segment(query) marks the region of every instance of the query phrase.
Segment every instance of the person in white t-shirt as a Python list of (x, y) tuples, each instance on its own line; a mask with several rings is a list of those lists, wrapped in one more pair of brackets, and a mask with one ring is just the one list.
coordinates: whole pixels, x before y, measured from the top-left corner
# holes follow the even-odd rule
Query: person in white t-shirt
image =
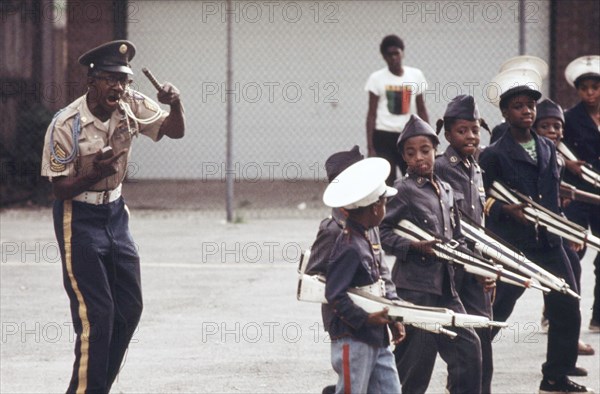
[(411, 114), (416, 114), (428, 123), (428, 116), (427, 111), (422, 93), (427, 89), (427, 82), (421, 70), (413, 67), (404, 66), (402, 62), (404, 55), (404, 44), (401, 38), (395, 35), (389, 35), (384, 37), (380, 45), (380, 51), (387, 64), (385, 68), (376, 71), (369, 76), (365, 88), (369, 95), (369, 104), (366, 124), (368, 155), (382, 157), (389, 161), (392, 169), (386, 183), (391, 186), (396, 178), (396, 165), (405, 173), (405, 165), (400, 154), (396, 150), (396, 143), (405, 125), (410, 118)]

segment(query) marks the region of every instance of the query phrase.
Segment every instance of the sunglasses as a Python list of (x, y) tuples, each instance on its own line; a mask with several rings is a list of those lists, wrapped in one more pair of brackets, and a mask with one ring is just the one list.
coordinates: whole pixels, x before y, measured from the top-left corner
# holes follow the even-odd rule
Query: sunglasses
[(124, 87), (126, 87), (130, 85), (133, 81), (133, 80), (128, 78), (128, 76), (121, 76), (109, 75), (107, 76), (95, 76), (94, 78), (102, 80), (106, 82), (109, 87), (114, 87), (118, 84), (119, 84)]

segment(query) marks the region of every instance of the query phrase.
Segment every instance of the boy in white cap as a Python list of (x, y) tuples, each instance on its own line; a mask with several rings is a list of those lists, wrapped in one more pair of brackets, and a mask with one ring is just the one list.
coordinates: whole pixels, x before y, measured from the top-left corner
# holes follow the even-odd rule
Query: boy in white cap
[[(600, 189), (585, 182), (581, 179), (581, 166), (584, 162), (591, 166), (595, 171), (600, 172), (600, 56), (596, 55), (579, 57), (568, 65), (565, 71), (565, 76), (569, 84), (577, 89), (577, 93), (581, 101), (575, 106), (565, 112), (564, 142), (580, 161), (579, 167), (572, 168), (568, 166), (565, 175), (565, 180), (579, 189), (598, 194)], [(572, 201), (565, 209), (566, 216), (571, 220), (586, 228), (590, 227), (593, 235), (600, 236), (600, 207), (578, 201)], [(592, 315), (589, 325), (589, 331), (600, 333), (600, 252), (594, 260), (595, 274), (594, 303), (592, 309)], [(579, 255), (583, 258), (584, 249)]]
[[(536, 102), (541, 96), (539, 90), (531, 86), (528, 71), (511, 70), (513, 75), (497, 79), (502, 90), (499, 106), (509, 127), (504, 135), (480, 154), (480, 164), (484, 172), (484, 183), (487, 191), (495, 181), (500, 181), (509, 187), (533, 198), (536, 202), (555, 213), (559, 213), (559, 188), (556, 150), (553, 143), (531, 131), (536, 117)], [(580, 370), (576, 366), (581, 317), (578, 299), (561, 293), (554, 291), (544, 295), (545, 314), (549, 321), (546, 361), (542, 366), (543, 377), (539, 389), (540, 394), (561, 393), (588, 393), (587, 388), (570, 380), (567, 375), (574, 372), (579, 374)], [(515, 247), (521, 250), (526, 256), (557, 276), (564, 278), (571, 288), (577, 288), (572, 268), (564, 249), (561, 238), (533, 225), (525, 219), (522, 204), (507, 204), (489, 197), (485, 204), (486, 227)], [(506, 321), (512, 312), (517, 300), (523, 293), (523, 289), (498, 283), (493, 307), (494, 319), (498, 321)]]
[(386, 186), (385, 182), (390, 170), (389, 163), (382, 158), (370, 158), (359, 161), (346, 169), (328, 185), (323, 197), (324, 203), (333, 208), (344, 208), (348, 214), (345, 226), (335, 243), (328, 263), (325, 296), (334, 313), (328, 330), (331, 340), (331, 351), (332, 365), (338, 376), (335, 393), (400, 393), (401, 390), (393, 355), (389, 347), (388, 325), (392, 332), (394, 341), (399, 343), (404, 337), (404, 326), (389, 319), (386, 309), (375, 313), (368, 313), (352, 302), (347, 293), (348, 289), (358, 287), (378, 296), (396, 298), (387, 293), (380, 269), (385, 264), (380, 253), (376, 253), (368, 236), (369, 229), (377, 227), (385, 214), (386, 199), (398, 192), (394, 189)]
[[(465, 244), (460, 229), (459, 213), (455, 206), (453, 189), (434, 174), (435, 151), (439, 143), (438, 138), (431, 126), (413, 114), (397, 143), (398, 149), (407, 164), (407, 175), (394, 183), (399, 194), (388, 203), (388, 211), (380, 227), (382, 244), (385, 251), (397, 257), (392, 273), (392, 278), (397, 288), (398, 297), (418, 305), (447, 308), (460, 313), (466, 313), (455, 288), (453, 266), (435, 256), (431, 246), (440, 240), (416, 242), (398, 235), (393, 231), (401, 220), (405, 219), (447, 241), (452, 239)], [(403, 392), (413, 394), (425, 393), (429, 384), (438, 351), (448, 367), (448, 389), (450, 393), (481, 393), (481, 350), (480, 341), (472, 328), (454, 328), (458, 336), (454, 339), (408, 327), (406, 340), (399, 344), (394, 351)]]
[[(499, 70), (499, 72), (492, 84), (496, 83), (496, 87), (498, 87), (498, 82), (505, 82), (511, 78), (514, 83), (514, 75), (519, 73), (510, 70), (522, 70), (527, 75), (531, 83), (538, 88), (541, 86), (542, 80), (548, 76), (549, 68), (548, 64), (542, 59), (538, 57), (529, 55), (521, 55), (509, 59), (502, 64)], [(490, 140), (490, 145), (499, 139), (508, 129), (509, 125), (505, 122), (503, 122), (494, 127), (491, 133)]]

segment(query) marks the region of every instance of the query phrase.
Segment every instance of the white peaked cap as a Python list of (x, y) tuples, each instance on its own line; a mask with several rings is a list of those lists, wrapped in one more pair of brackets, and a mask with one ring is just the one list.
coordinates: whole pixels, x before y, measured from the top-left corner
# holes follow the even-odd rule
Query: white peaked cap
[(600, 77), (600, 55), (589, 55), (587, 56), (580, 57), (574, 60), (569, 64), (565, 70), (565, 77), (567, 81), (571, 86), (575, 87), (575, 81), (579, 78), (583, 76), (591, 76)]
[(548, 76), (549, 68), (548, 64), (542, 59), (538, 57), (534, 56), (526, 55), (514, 57), (504, 62), (501, 66), (499, 72), (501, 72), (512, 69), (531, 69), (537, 71), (540, 75), (542, 79), (546, 78)]
[(502, 99), (513, 94), (522, 93), (530, 94), (537, 99), (541, 98), (542, 77), (536, 70), (529, 68), (524, 68), (520, 69), (509, 69), (501, 72), (493, 78), (486, 91), (487, 99), (498, 107)]
[(327, 187), (323, 196), (323, 201), (328, 207), (337, 208), (354, 209), (368, 206), (378, 201), (381, 196), (390, 197), (397, 194), (397, 189), (386, 186), (385, 181), (389, 174), (391, 169), (390, 165), (387, 160), (377, 157), (363, 159), (353, 164), (337, 176)]

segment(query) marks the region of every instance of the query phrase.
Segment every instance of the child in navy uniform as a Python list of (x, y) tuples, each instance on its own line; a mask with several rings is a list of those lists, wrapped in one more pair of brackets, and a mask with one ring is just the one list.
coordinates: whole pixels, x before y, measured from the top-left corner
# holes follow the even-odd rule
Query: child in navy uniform
[[(307, 264), (306, 271), (307, 275), (326, 274), (326, 269), (333, 245), (341, 232), (345, 224), (347, 214), (343, 208), (332, 208), (331, 215), (327, 218), (321, 221), (315, 241), (311, 247), (311, 253)], [(328, 182), (331, 183), (340, 173), (351, 165), (365, 158), (360, 152), (358, 146), (354, 146), (351, 150), (337, 152), (331, 155), (325, 162), (325, 166)], [(328, 304), (323, 304), (324, 308)], [(327, 323), (324, 328), (327, 329)]]
[[(482, 124), (478, 108), (473, 97), (465, 95), (459, 95), (448, 104), (444, 117), (437, 122), (437, 133), (443, 127), (445, 131), (445, 136), (450, 145), (443, 154), (436, 159), (434, 173), (453, 188), (457, 207), (470, 219), (479, 225), (483, 225), (483, 207), (485, 200), (485, 193), (481, 170), (474, 158), (480, 143), (480, 128)], [(458, 267), (455, 272), (455, 283), (456, 289), (467, 313), (492, 318), (491, 291), (496, 284), (493, 279), (479, 277), (468, 273)], [(475, 328), (481, 342), (482, 356), (482, 393), (490, 393), (493, 370), (492, 339), (490, 328)]]
[[(348, 212), (342, 208), (332, 208), (331, 215), (327, 218), (321, 221), (316, 238), (311, 248), (311, 252), (305, 272), (309, 275), (321, 274), (326, 276), (328, 260), (336, 240), (341, 233), (346, 223)], [(358, 146), (354, 146), (351, 150), (338, 152), (331, 155), (325, 162), (325, 169), (327, 174), (328, 182), (332, 182), (340, 173), (351, 165), (365, 158), (360, 152)], [(388, 295), (391, 298), (396, 298), (396, 290), (391, 279), (390, 271), (386, 264), (381, 264), (381, 275), (385, 282)], [(378, 227), (373, 227), (368, 230), (368, 237), (373, 247), (373, 252), (378, 255), (382, 254)], [(325, 331), (329, 331), (329, 326), (333, 317), (333, 312), (329, 304), (322, 304), (322, 317)], [(322, 392), (324, 394), (331, 394), (335, 392), (335, 385), (325, 387)]]
[[(437, 136), (431, 127), (417, 116), (413, 115), (398, 140), (398, 149), (407, 164), (408, 174), (394, 184), (400, 193), (388, 203), (388, 212), (380, 227), (383, 249), (397, 258), (392, 271), (392, 278), (402, 299), (422, 306), (444, 307), (460, 313), (466, 313), (455, 289), (453, 266), (435, 256), (432, 247), (436, 241), (412, 241), (396, 234), (393, 229), (403, 218), (445, 240), (454, 239), (465, 244), (460, 229), (459, 215), (454, 202), (454, 195), (451, 187), (434, 174), (435, 149), (439, 143)], [(458, 336), (454, 339), (408, 327), (406, 340), (395, 348), (395, 355), (403, 393), (426, 393), (438, 351), (448, 366), (448, 389), (450, 393), (481, 393), (481, 347), (479, 339), (473, 329), (455, 328)]]
[(396, 343), (404, 339), (404, 326), (389, 319), (386, 308), (374, 313), (368, 313), (353, 302), (346, 292), (351, 288), (360, 288), (374, 295), (398, 300), (396, 294), (387, 292), (382, 275), (382, 268), (385, 264), (380, 253), (375, 252), (368, 230), (378, 226), (384, 216), (387, 197), (395, 195), (398, 191), (385, 185), (385, 180), (389, 174), (390, 164), (382, 158), (368, 158), (360, 161), (347, 168), (327, 187), (323, 197), (325, 204), (333, 208), (344, 208), (348, 215), (344, 229), (335, 242), (328, 264), (325, 295), (333, 313), (329, 326), (332, 366), (339, 376), (335, 393), (400, 393), (401, 389), (392, 352), (389, 347), (388, 325)]
[[(545, 99), (537, 104), (536, 109), (536, 119), (533, 126), (533, 130), (540, 136), (545, 137), (551, 140), (556, 147), (563, 139), (564, 121), (565, 123), (564, 113), (561, 106), (549, 99)], [(563, 239), (564, 246), (572, 266), (574, 273), (578, 289), (580, 290), (581, 267), (579, 258), (576, 253), (581, 250), (581, 246)], [(557, 163), (560, 176), (562, 179), (566, 166), (578, 165), (567, 159), (557, 151)]]
[[(509, 187), (531, 197), (538, 203), (555, 213), (559, 213), (559, 175), (555, 147), (548, 139), (537, 136), (531, 129), (535, 121), (536, 101), (542, 96), (539, 91), (530, 87), (525, 79), (516, 86), (508, 88), (520, 72), (515, 69), (515, 76), (505, 75), (507, 84), (501, 85), (507, 87), (500, 96), (500, 109), (509, 126), (508, 131), (497, 141), (481, 153), (480, 164), (484, 172), (484, 184), (488, 190), (494, 181), (500, 181)], [(546, 315), (549, 321), (548, 342), (546, 361), (542, 366), (543, 379), (539, 389), (540, 394), (589, 392), (586, 387), (572, 382), (567, 376), (575, 366), (577, 358), (577, 349), (581, 320), (578, 300), (573, 297), (553, 291), (544, 296)], [(485, 212), (487, 217), (486, 226), (509, 243), (518, 248), (530, 259), (555, 275), (564, 278), (571, 288), (577, 288), (573, 272), (563, 247), (561, 238), (531, 224), (525, 219), (522, 204), (507, 204), (490, 198), (486, 201)], [(509, 317), (517, 300), (523, 293), (522, 289), (500, 283), (497, 288), (493, 309), (495, 321), (505, 321)]]
[[(565, 118), (561, 106), (549, 99), (546, 99), (537, 104), (537, 110), (536, 119), (533, 128), (538, 135), (550, 139), (556, 146), (562, 141)], [(576, 252), (582, 251), (582, 246), (567, 240), (563, 239), (564, 249), (571, 264), (579, 292), (581, 294), (581, 268), (580, 259)], [(557, 151), (557, 157), (559, 172), (562, 178), (565, 167), (578, 164), (565, 158)], [(594, 355), (595, 352), (592, 346), (579, 340), (578, 345), (578, 355)], [(547, 331), (547, 319), (544, 318), (542, 322)], [(564, 199), (562, 204), (567, 205)]]
[[(593, 193), (598, 194), (600, 189), (585, 182), (581, 179), (581, 165), (588, 163), (596, 172), (600, 172), (600, 55), (580, 57), (571, 62), (565, 71), (565, 76), (569, 84), (577, 89), (577, 93), (581, 101), (575, 106), (565, 112), (564, 142), (580, 161), (575, 168), (568, 166), (565, 175), (565, 180), (579, 189)], [(594, 235), (600, 236), (600, 207), (579, 201), (574, 201), (565, 208), (565, 213), (569, 220), (577, 223), (585, 228), (589, 226)], [(594, 303), (592, 309), (592, 315), (589, 325), (589, 331), (600, 333), (600, 252), (594, 260), (595, 274)], [(585, 250), (579, 253), (582, 258)]]

